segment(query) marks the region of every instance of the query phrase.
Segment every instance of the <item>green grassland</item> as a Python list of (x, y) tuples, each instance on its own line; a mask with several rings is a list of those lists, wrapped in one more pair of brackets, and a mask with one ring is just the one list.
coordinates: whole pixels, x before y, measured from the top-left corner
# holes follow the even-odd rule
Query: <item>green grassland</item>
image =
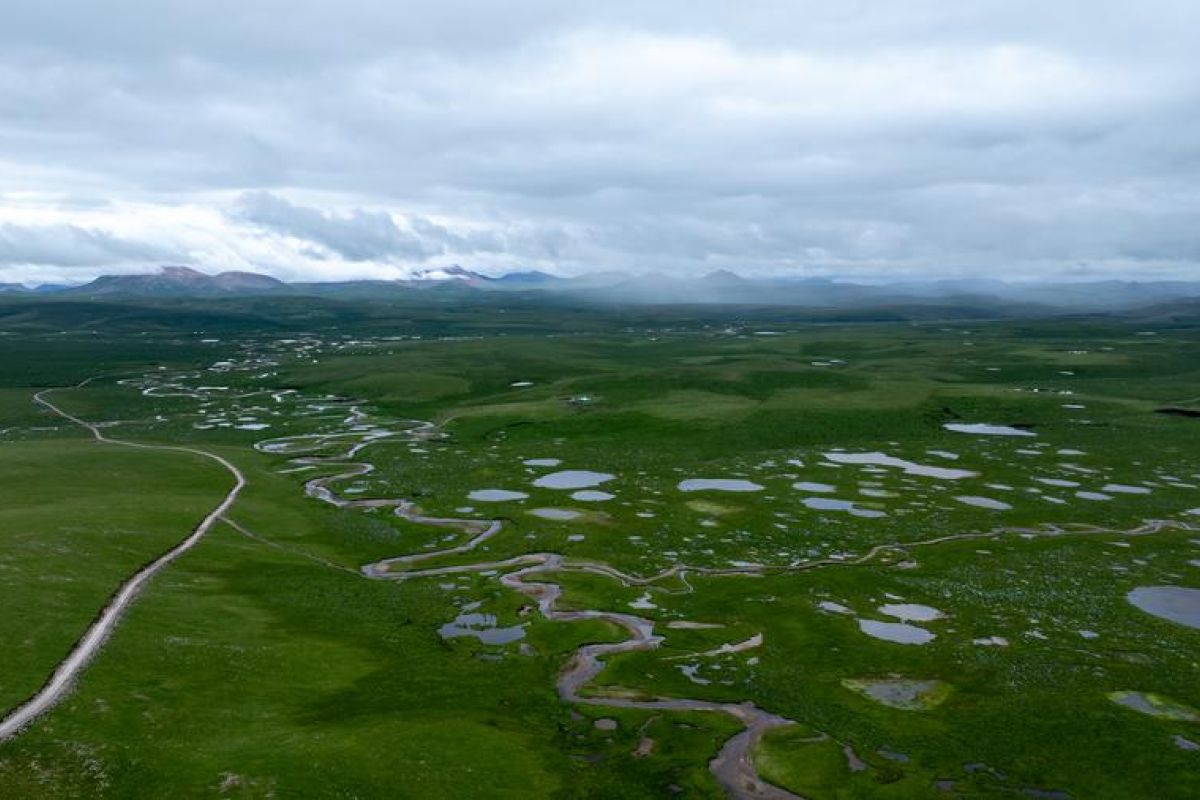
[(0, 488), (0, 560), (5, 612), (1, 620), (7, 645), (0, 654), (0, 704), (8, 707), (34, 692), (91, 618), (85, 610), (99, 611), (120, 580), (176, 542), (223, 492), (229, 478), (197, 458), (170, 456), (105, 446), (80, 438), (35, 442), (14, 442), (4, 445), (4, 481)]
[[(1200, 586), (1199, 517), (1200, 419), (1157, 412), (1165, 406), (1194, 407), (1200, 397), (1200, 328), (1095, 318), (995, 322), (823, 324), (722, 315), (637, 316), (564, 309), (444, 309), (390, 318), (376, 309), (326, 328), (332, 308), (284, 309), (270, 320), (203, 310), (176, 327), (159, 311), (121, 311), (140, 330), (104, 335), (80, 332), (113, 309), (89, 310), (79, 325), (18, 317), (0, 371), (0, 454), (6, 467), (0, 518), (0, 583), (5, 601), (0, 708), (33, 692), (123, 576), (182, 538), (227, 489), (228, 476), (198, 457), (101, 445), (29, 404), (33, 390), (97, 380), (56, 394), (62, 406), (123, 439), (199, 447), (231, 459), (249, 482), (229, 516), (254, 537), (223, 524), (152, 583), (66, 701), (0, 747), (0, 797), (721, 797), (706, 764), (738, 726), (723, 715), (572, 706), (558, 699), (554, 678), (581, 643), (621, 640), (623, 633), (603, 622), (548, 623), (488, 573), (392, 582), (366, 580), (356, 572), (367, 562), (456, 544), (460, 533), (408, 523), (383, 510), (339, 509), (304, 496), (304, 482), (339, 467), (298, 465), (253, 445), (277, 437), (345, 431), (361, 423), (399, 432), (417, 420), (436, 421), (445, 437), (416, 442), (395, 434), (360, 452), (376, 469), (337, 487), (352, 497), (408, 497), (429, 514), (505, 521), (503, 533), (474, 550), (429, 565), (467, 564), (547, 551), (645, 576), (672, 566), (792, 565), (763, 577), (690, 575), (636, 588), (596, 574), (561, 571), (562, 607), (632, 612), (656, 620), (662, 647), (613, 658), (587, 691), (753, 703), (798, 723), (769, 734), (755, 756), (762, 776), (808, 798), (1025, 797), (1028, 789), (1077, 798), (1188, 798), (1200, 795), (1200, 754), (1174, 741), (1200, 741), (1200, 725), (1139, 714), (1108, 699), (1111, 691), (1149, 692), (1200, 708), (1200, 632), (1141, 613), (1123, 599), (1137, 585)], [(936, 638), (921, 647), (880, 641), (859, 630), (883, 602), (932, 605), (945, 616), (923, 624)], [(848, 689), (843, 681), (897, 677), (945, 682), (945, 702), (922, 711), (890, 708)], [(469, 606), (525, 633), (502, 646), (437, 633)], [(612, 500), (580, 500), (532, 481), (556, 468), (604, 471)], [(979, 473), (956, 480), (835, 462), (838, 452), (878, 452), (916, 463)], [(763, 487), (755, 492), (680, 491), (686, 478), (744, 479)], [(947, 423), (1018, 425), (1036, 436), (974, 436), (945, 429)], [(861, 517), (805, 504), (824, 495), (884, 516)], [(468, 496), (488, 487), (523, 492), (528, 498), (489, 504)], [(864, 564), (849, 564), (877, 544), (909, 544)], [(1152, 534), (1124, 535), (1150, 518), (1180, 523)], [(548, 520), (529, 513), (538, 507), (577, 510), (574, 520)], [(736, 653), (702, 654), (759, 635), (763, 644)], [(966, 504), (956, 497), (981, 496), (1010, 506), (996, 510)], [(990, 535), (926, 546), (915, 543), (965, 532)], [(794, 482), (830, 484), (828, 494), (793, 488)], [(526, 466), (525, 460), (550, 458), (561, 467)]]

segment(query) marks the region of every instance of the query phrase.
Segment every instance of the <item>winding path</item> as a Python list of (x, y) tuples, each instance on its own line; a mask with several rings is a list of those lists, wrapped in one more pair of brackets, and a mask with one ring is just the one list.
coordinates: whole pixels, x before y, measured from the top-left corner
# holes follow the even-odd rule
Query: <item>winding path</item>
[[(233, 504), (246, 482), (244, 475), (236, 466), (221, 456), (198, 449), (178, 446), (144, 444), (106, 437), (99, 427), (66, 412), (45, 397), (51, 390), (44, 390), (34, 395), (33, 399), (49, 411), (89, 431), (96, 442), (140, 449), (185, 453), (200, 456), (217, 462), (234, 477), (235, 483), (216, 507), (210, 511), (183, 541), (136, 572), (119, 587), (66, 657), (59, 663), (48, 680), (34, 695), (11, 711), (0, 722), (0, 740), (11, 737), (62, 700), (70, 690), (74, 682), (93, 659), (140, 592), (155, 575), (195, 546)], [(86, 386), (87, 380), (74, 388)]]

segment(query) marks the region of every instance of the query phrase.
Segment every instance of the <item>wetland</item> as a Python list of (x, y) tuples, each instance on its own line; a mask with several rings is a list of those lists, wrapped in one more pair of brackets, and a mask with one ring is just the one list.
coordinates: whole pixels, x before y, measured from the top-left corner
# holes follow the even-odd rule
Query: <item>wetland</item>
[[(773, 326), (769, 338), (737, 324), (612, 326), (584, 334), (527, 329), (477, 339), (442, 322), (398, 340), (394, 332), (167, 331), (147, 355), (144, 332), (110, 337), (100, 361), (46, 360), (55, 348), (84, 348), (94, 334), (24, 331), (28, 351), (9, 356), (0, 440), (9, 467), (0, 579), (15, 608), (1, 623), (16, 646), (0, 657), (0, 696), (12, 710), (36, 694), (115, 591), (141, 565), (185, 539), (229, 491), (231, 477), (194, 450), (223, 457), (245, 475), (245, 489), (137, 595), (64, 693), (0, 743), (0, 794), (20, 796), (159, 796), (183, 780), (187, 795), (306, 796), (314, 786), (340, 786), (359, 796), (386, 796), (402, 774), (416, 796), (478, 796), (481, 773), (494, 797), (961, 797), (1188, 798), (1200, 791), (1195, 664), (1200, 657), (1200, 435), (1194, 418), (1154, 410), (1186, 404), (1200, 385), (1197, 333), (1170, 327), (1149, 338), (1115, 322), (903, 326)], [(105, 445), (85, 425), (104, 435), (154, 449)], [(58, 414), (30, 399), (46, 388)], [(142, 485), (170, 501), (144, 503)]]

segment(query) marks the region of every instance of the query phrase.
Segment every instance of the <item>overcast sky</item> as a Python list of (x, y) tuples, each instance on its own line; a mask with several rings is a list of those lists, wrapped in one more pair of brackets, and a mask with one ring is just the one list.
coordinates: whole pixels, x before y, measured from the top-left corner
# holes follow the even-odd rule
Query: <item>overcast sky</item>
[(598, 270), (830, 275), (871, 279), (915, 276), (1200, 278), (1200, 2), (1190, 0), (823, 0), (653, 2), (308, 0), (0, 0), (0, 281), (71, 281), (174, 262), (206, 270), (251, 269), (289, 278), (395, 277), (456, 262), (488, 273), (537, 268), (567, 274)]

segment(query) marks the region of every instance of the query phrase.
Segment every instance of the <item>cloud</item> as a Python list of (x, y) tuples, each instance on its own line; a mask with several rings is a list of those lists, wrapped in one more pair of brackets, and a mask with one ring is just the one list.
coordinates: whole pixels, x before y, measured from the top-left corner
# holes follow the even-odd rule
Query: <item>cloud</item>
[(351, 262), (374, 261), (405, 263), (423, 262), (440, 255), (452, 255), (458, 258), (500, 253), (511, 247), (525, 247), (518, 237), (493, 228), (467, 227), (457, 230), (419, 214), (394, 214), (388, 211), (354, 207), (344, 212), (328, 212), (315, 207), (296, 204), (279, 195), (260, 191), (242, 194), (228, 212), (231, 219), (304, 242), (316, 245), (334, 255)]
[[(1085, 265), (1101, 274), (1196, 275), (1196, 214), (1200, 209), (1200, 6), (1189, 0), (1104, 1), (916, 0), (900, 4), (748, 3), (737, 8), (712, 0), (578, 4), (533, 0), (514, 5), (468, 0), (432, 6), (351, 0), (332, 6), (313, 0), (279, 0), (92, 4), (52, 0), (14, 5), (0, 36), (0, 217), (34, 226), (62, 223), (229, 266), (316, 275), (393, 274), (418, 265), (461, 262), (480, 268), (738, 270), (879, 275), (896, 273), (1036, 275)], [(69, 198), (102, 197), (127, 210), (209, 209), (134, 235), (116, 214), (100, 221)]]
[(344, 215), (326, 213), (314, 208), (296, 205), (281, 197), (267, 192), (252, 192), (241, 196), (231, 213), (234, 218), (286, 236), (316, 244), (349, 261), (364, 261), (402, 259), (423, 260), (443, 250), (433, 242), (434, 237), (423, 237), (399, 226), (387, 212), (355, 209)]
[(85, 228), (69, 224), (29, 226), (0, 222), (0, 267), (18, 267), (41, 266), (96, 269), (160, 263), (164, 261), (179, 260), (180, 254), (176, 251), (150, 243), (124, 239), (105, 231)]

